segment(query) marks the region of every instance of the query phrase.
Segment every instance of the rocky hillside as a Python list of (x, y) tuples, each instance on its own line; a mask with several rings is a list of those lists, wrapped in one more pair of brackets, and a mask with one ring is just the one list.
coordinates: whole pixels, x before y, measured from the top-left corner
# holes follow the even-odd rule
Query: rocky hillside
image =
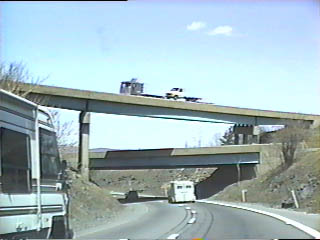
[(243, 181), (229, 186), (219, 193), (212, 197), (214, 200), (234, 201), (238, 202), (241, 201), (241, 191), (246, 188), (247, 191), (247, 200), (248, 202), (265, 204), (273, 207), (280, 208), (284, 205), (288, 206), (293, 205), (293, 198), (291, 193), (291, 189), (295, 191), (300, 206), (299, 210), (314, 213), (320, 213), (320, 150), (305, 152), (293, 165), (284, 171), (280, 168), (274, 170), (265, 175), (252, 180)]
[(134, 190), (143, 190), (143, 193), (147, 194), (156, 195), (165, 195), (165, 187), (168, 186), (169, 182), (173, 180), (189, 180), (193, 181), (197, 183), (210, 176), (215, 170), (214, 168), (198, 168), (189, 169), (185, 168), (183, 169), (161, 169), (139, 170), (108, 171), (92, 171), (90, 176), (91, 180), (99, 186), (103, 187), (104, 189), (123, 192), (130, 190), (130, 188)]

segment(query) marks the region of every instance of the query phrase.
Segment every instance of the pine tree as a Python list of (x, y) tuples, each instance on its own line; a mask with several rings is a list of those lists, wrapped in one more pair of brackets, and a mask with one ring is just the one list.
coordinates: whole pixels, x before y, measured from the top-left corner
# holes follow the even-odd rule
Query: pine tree
[(223, 145), (234, 145), (234, 141), (233, 126), (231, 126), (224, 134), (219, 140), (222, 146)]

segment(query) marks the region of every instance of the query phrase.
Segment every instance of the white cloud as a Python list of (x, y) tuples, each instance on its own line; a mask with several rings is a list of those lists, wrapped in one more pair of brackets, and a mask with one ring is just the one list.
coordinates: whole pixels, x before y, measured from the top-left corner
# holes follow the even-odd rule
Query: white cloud
[(217, 35), (221, 34), (222, 35), (231, 36), (233, 29), (232, 27), (228, 26), (219, 26), (214, 29), (206, 33), (209, 35)]
[(192, 31), (198, 30), (206, 27), (206, 23), (204, 22), (198, 21), (199, 22), (194, 21), (196, 22), (193, 22), (189, 25), (187, 26), (187, 30)]

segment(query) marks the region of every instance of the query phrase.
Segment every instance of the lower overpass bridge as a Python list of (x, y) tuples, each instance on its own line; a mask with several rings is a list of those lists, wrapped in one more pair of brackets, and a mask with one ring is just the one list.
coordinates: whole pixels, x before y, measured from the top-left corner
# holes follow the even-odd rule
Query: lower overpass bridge
[(90, 161), (89, 166), (90, 170), (115, 170), (138, 169), (159, 169), (182, 168), (205, 168), (216, 167), (226, 165), (245, 165), (260, 164), (260, 150), (263, 145), (259, 144), (260, 145), (239, 145), (216, 147), (188, 148), (147, 149), (143, 150), (122, 150), (94, 153), (90, 153)]
[(261, 154), (262, 148), (270, 147), (270, 144), (260, 144), (258, 145), (238, 145), (215, 147), (189, 148), (150, 149), (144, 150), (121, 150), (96, 153), (90, 153), (90, 159), (89, 166), (90, 170), (117, 170), (140, 169), (164, 169), (187, 168), (217, 168), (211, 176), (203, 181), (196, 184), (196, 194), (198, 199), (207, 198), (222, 190), (229, 185), (244, 180), (248, 180), (256, 177), (260, 168), (256, 166), (261, 164)]

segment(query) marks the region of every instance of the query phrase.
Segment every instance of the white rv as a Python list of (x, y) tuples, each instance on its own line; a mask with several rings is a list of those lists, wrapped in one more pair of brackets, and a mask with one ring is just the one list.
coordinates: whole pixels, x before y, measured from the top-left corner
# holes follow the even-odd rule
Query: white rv
[(168, 200), (170, 203), (183, 202), (194, 202), (196, 199), (194, 185), (195, 184), (191, 181), (171, 181), (170, 183), (170, 187), (168, 191)]
[(67, 187), (65, 173), (65, 162), (61, 163), (59, 157), (55, 132), (49, 112), (43, 108), (25, 99), (0, 89), (0, 238), (18, 239), (23, 238), (72, 238), (72, 232), (69, 227), (68, 214), (68, 205), (69, 201), (67, 193)]

